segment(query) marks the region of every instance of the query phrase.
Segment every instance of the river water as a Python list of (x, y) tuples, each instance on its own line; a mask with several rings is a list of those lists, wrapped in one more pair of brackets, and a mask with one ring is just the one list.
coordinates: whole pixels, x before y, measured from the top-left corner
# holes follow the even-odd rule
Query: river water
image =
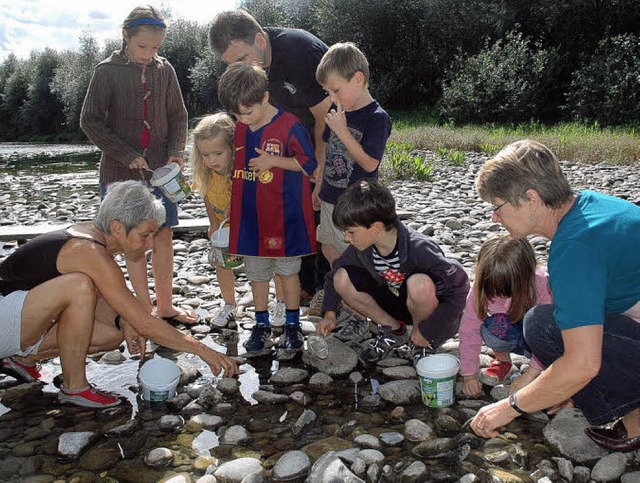
[[(488, 390), (481, 401), (460, 401), (450, 408), (428, 409), (418, 400), (397, 402), (379, 400), (377, 388), (393, 379), (381, 368), (357, 368), (349, 377), (334, 377), (327, 387), (314, 386), (307, 380), (281, 387), (271, 381), (284, 368), (307, 368), (312, 375), (315, 371), (297, 357), (291, 361), (279, 361), (272, 356), (247, 359), (242, 365), (237, 394), (225, 397), (225, 405), (205, 411), (220, 414), (224, 421), (220, 428), (209, 431), (190, 423), (169, 430), (161, 424), (163, 416), (180, 414), (187, 421), (192, 414), (185, 409), (167, 404), (152, 405), (141, 400), (137, 375), (141, 361), (130, 357), (125, 350), (117, 364), (107, 364), (99, 356), (87, 358), (87, 374), (95, 385), (121, 395), (127, 402), (115, 410), (98, 412), (59, 406), (55, 399), (57, 378), (60, 371), (57, 359), (43, 364), (45, 387), (18, 398), (4, 391), (17, 391), (14, 378), (0, 376), (0, 481), (109, 481), (154, 482), (181, 475), (177, 481), (194, 481), (216, 470), (222, 463), (243, 457), (259, 458), (268, 475), (279, 457), (291, 450), (303, 449), (314, 461), (331, 450), (338, 451), (354, 447), (379, 449), (387, 473), (369, 469), (358, 475), (367, 481), (455, 481), (464, 475), (474, 474), (483, 481), (536, 481), (544, 475), (556, 481), (560, 471), (552, 459), (561, 455), (545, 441), (541, 431), (547, 419), (517, 419), (500, 439), (485, 442), (464, 434), (463, 424), (480, 406), (492, 400)], [(97, 174), (99, 152), (91, 145), (0, 144), (0, 230), (3, 225), (28, 225), (40, 223), (69, 223), (93, 219), (100, 201)], [(435, 227), (434, 239), (470, 271), (473, 256), (488, 231), (497, 228), (486, 221), (487, 208), (477, 201), (473, 188), (473, 176), (477, 163), (455, 168), (430, 187), (414, 183), (396, 183), (391, 186), (401, 211), (410, 211), (414, 228)], [(206, 260), (207, 241), (202, 233), (175, 235), (176, 269), (176, 303), (195, 308), (204, 319), (221, 303), (214, 273)], [(240, 313), (236, 329), (193, 334), (203, 342), (216, 349), (243, 356), (242, 342), (248, 337), (253, 320), (249, 284), (240, 271), (236, 280)], [(75, 461), (62, 461), (55, 457), (60, 434), (71, 431), (93, 431), (102, 435), (127, 422), (136, 422), (135, 434), (101, 439)], [(418, 450), (415, 442), (378, 443), (383, 433), (406, 434), (405, 422), (414, 418), (429, 423), (446, 449), (430, 455)], [(173, 359), (193, 371), (192, 385), (217, 385), (218, 380), (199, 358), (158, 348), (156, 353)], [(142, 461), (156, 447), (170, 447), (176, 457), (168, 467), (152, 468)], [(251, 432), (251, 441), (230, 445), (219, 441), (231, 425), (240, 425)], [(193, 196), (179, 206), (181, 219), (207, 216), (202, 201)], [(253, 396), (258, 389), (292, 396), (287, 403), (259, 404)], [(318, 422), (305, 431), (291, 434), (299, 416), (308, 409), (317, 414)], [(196, 285), (186, 282), (190, 275), (208, 275), (210, 284)], [(416, 477), (406, 475), (407, 468), (419, 461), (426, 469)], [(0, 259), (16, 247), (16, 242), (0, 242)], [(537, 253), (545, 254), (546, 242), (534, 243)], [(451, 341), (446, 349), (455, 354), (458, 341)], [(112, 458), (114, 441), (118, 441), (119, 454)], [(399, 353), (398, 365), (408, 364)], [(305, 321), (307, 333), (314, 327)], [(209, 458), (203, 465), (198, 456)], [(293, 397), (297, 390), (303, 397)]]

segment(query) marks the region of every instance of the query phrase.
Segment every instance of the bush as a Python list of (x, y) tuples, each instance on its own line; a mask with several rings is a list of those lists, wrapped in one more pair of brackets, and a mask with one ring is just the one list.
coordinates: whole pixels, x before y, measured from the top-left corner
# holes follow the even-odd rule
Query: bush
[(478, 122), (523, 122), (539, 116), (546, 94), (548, 79), (552, 79), (557, 57), (556, 51), (552, 49), (546, 50), (537, 45), (531, 46), (529, 40), (523, 39), (521, 33), (509, 33), (504, 40), (499, 40), (476, 55), (467, 57), (459, 52), (444, 79), (442, 96), (439, 107), (442, 116), (461, 123)]
[(630, 34), (605, 39), (601, 41), (587, 64), (575, 72), (571, 86), (571, 90), (567, 96), (568, 106), (574, 116), (583, 120), (600, 122), (604, 124), (621, 124), (640, 120), (640, 50), (640, 37)]

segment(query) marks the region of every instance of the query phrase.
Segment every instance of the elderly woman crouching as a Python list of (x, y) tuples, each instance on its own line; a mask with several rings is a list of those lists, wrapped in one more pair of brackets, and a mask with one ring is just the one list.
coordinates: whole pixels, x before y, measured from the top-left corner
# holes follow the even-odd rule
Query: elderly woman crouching
[(129, 260), (139, 260), (152, 247), (154, 234), (165, 219), (164, 207), (142, 184), (132, 181), (113, 183), (101, 206), (95, 221), (76, 224), (66, 229), (40, 235), (19, 248), (0, 264), (0, 370), (27, 381), (36, 381), (41, 377), (34, 362), (60, 355), (63, 381), (58, 397), (60, 401), (88, 407), (110, 407), (121, 403), (117, 397), (94, 389), (86, 379), (85, 358), (88, 353), (114, 349), (125, 340), (130, 353), (137, 354), (144, 350), (146, 337), (172, 349), (199, 355), (217, 375), (223, 370), (228, 377), (237, 374), (238, 368), (234, 361), (175, 329), (164, 321), (151, 315), (144, 305), (137, 300), (127, 287), (123, 273), (113, 257), (121, 252)]
[(480, 198), (494, 205), (492, 219), (500, 223), (516, 238), (540, 235), (552, 240), (547, 263), (554, 305), (542, 305), (532, 308), (524, 317), (524, 336), (533, 353), (547, 368), (533, 382), (513, 393), (509, 398), (482, 408), (471, 423), (472, 428), (479, 436), (492, 437), (497, 435), (497, 429), (522, 414), (549, 408), (558, 408), (570, 398), (593, 426), (585, 430), (588, 436), (602, 446), (613, 451), (632, 451), (640, 447), (640, 300), (640, 207), (621, 199), (590, 191), (573, 192), (554, 154), (545, 146), (535, 141), (523, 140), (509, 145), (481, 167), (476, 182)]

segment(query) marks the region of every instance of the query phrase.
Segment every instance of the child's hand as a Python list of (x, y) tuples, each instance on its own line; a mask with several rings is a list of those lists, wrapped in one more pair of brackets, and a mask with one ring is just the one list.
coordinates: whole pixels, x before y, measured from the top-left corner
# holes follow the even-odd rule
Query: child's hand
[(328, 334), (336, 328), (336, 322), (337, 321), (326, 318), (324, 318), (316, 324), (316, 331), (320, 334), (324, 335)]
[(140, 156), (136, 158), (128, 165), (128, 168), (133, 170), (148, 171), (150, 172), (151, 170), (149, 167), (145, 158), (141, 156)]
[(174, 162), (179, 165), (181, 170), (185, 169), (184, 168), (184, 163), (185, 165), (183, 158), (180, 156), (172, 156), (168, 158), (167, 164)]
[(482, 395), (482, 383), (477, 379), (476, 375), (471, 375), (467, 376), (463, 376), (463, 390), (464, 394), (470, 397), (476, 398)]
[(313, 208), (315, 211), (319, 211), (321, 208), (321, 201), (319, 197), (320, 187), (320, 183), (317, 183), (315, 187), (312, 194), (312, 198)]
[(256, 147), (255, 150), (260, 156), (253, 158), (249, 161), (249, 167), (252, 171), (256, 171), (260, 174), (274, 167), (273, 156), (269, 154), (265, 151)]
[(430, 344), (421, 334), (418, 329), (418, 325), (416, 323), (413, 327), (410, 337), (410, 340), (413, 345), (420, 347), (428, 347)]
[(207, 231), (208, 235), (208, 239), (210, 239), (212, 235), (216, 230), (213, 226), (210, 225)]
[(340, 103), (341, 102), (337, 102), (336, 109), (331, 109), (327, 114), (325, 118), (325, 122), (330, 128), (333, 131), (338, 135), (345, 133), (348, 133), (348, 131), (345, 112)]

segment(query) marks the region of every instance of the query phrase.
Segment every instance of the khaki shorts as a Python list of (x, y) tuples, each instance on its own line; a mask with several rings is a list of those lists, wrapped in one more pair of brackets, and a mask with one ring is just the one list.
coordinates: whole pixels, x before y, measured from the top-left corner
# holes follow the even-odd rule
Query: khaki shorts
[(260, 282), (269, 281), (273, 278), (275, 274), (283, 276), (290, 276), (299, 273), (301, 265), (301, 257), (270, 258), (249, 256), (244, 256), (245, 272), (249, 281), (254, 282)]
[(344, 241), (344, 232), (336, 227), (333, 223), (332, 219), (332, 215), (335, 205), (324, 202), (321, 202), (320, 218), (320, 222), (316, 232), (316, 237), (318, 242), (331, 246), (340, 253), (343, 253), (349, 245), (349, 244)]

